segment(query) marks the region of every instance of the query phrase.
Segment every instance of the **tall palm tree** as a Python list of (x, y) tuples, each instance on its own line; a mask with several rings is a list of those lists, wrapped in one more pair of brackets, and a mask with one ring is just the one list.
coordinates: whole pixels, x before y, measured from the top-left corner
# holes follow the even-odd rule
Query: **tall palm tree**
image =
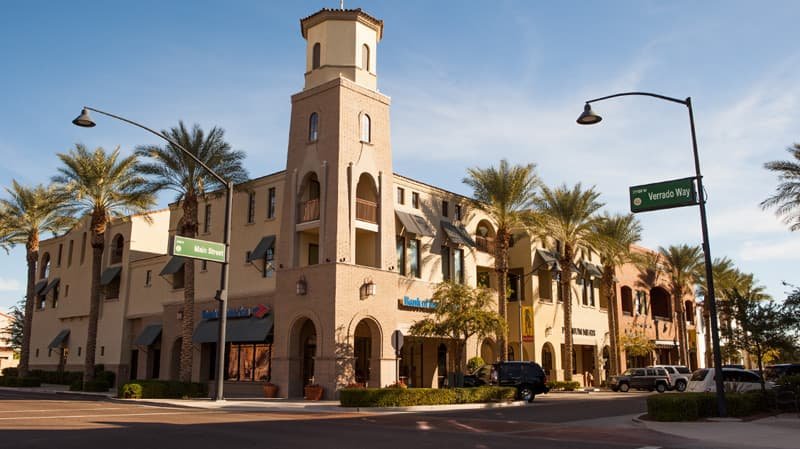
[(604, 205), (598, 201), (600, 194), (594, 187), (584, 190), (580, 183), (571, 188), (563, 184), (554, 190), (542, 185), (540, 193), (534, 200), (534, 210), (530, 221), (545, 242), (548, 237), (559, 242), (561, 274), (561, 292), (563, 304), (565, 349), (564, 356), (565, 380), (572, 381), (572, 321), (571, 282), (575, 256), (578, 250), (590, 248), (594, 229), (600, 219), (595, 213)]
[[(195, 238), (198, 230), (198, 199), (210, 191), (223, 187), (219, 182), (182, 150), (171, 143), (162, 147), (155, 145), (141, 145), (136, 148), (136, 154), (146, 160), (138, 164), (137, 169), (142, 173), (149, 176), (150, 182), (154, 188), (171, 190), (177, 193), (176, 201), (182, 201), (182, 215), (178, 224), (178, 235)], [(234, 151), (224, 139), (224, 131), (220, 128), (213, 128), (206, 134), (197, 124), (189, 131), (182, 121), (178, 126), (162, 132), (195, 156), (220, 176), (235, 183), (246, 181), (249, 177), (242, 164), (246, 154), (241, 151)], [(184, 296), (179, 377), (181, 381), (191, 381), (193, 360), (194, 302), (195, 298), (194, 279), (194, 259), (186, 259), (184, 266)]]
[(34, 288), (39, 252), (40, 235), (45, 232), (58, 233), (70, 227), (74, 222), (65, 207), (65, 197), (52, 185), (46, 187), (40, 184), (34, 187), (25, 187), (14, 180), (11, 187), (6, 189), (9, 198), (0, 200), (0, 242), (4, 248), (24, 243), (26, 250), (27, 272), (26, 293), (24, 311), (22, 348), (20, 352), (19, 375), (26, 376), (29, 370), (30, 340), (35, 300)]
[(659, 251), (670, 279), (671, 294), (673, 298), (675, 317), (677, 324), (679, 347), (679, 362), (689, 367), (688, 354), (688, 339), (683, 296), (692, 293), (692, 289), (696, 282), (698, 273), (704, 265), (703, 252), (699, 246), (690, 246), (686, 244), (668, 246), (668, 248), (659, 247)]
[(773, 161), (765, 163), (764, 167), (768, 170), (778, 173), (779, 184), (776, 188), (775, 194), (764, 200), (761, 204), (762, 209), (776, 207), (776, 215), (784, 217), (784, 222), (789, 225), (791, 231), (795, 231), (800, 230), (800, 144), (797, 143), (787, 149), (794, 159), (785, 161)]
[(68, 197), (68, 206), (76, 213), (90, 216), (92, 256), (90, 306), (83, 376), (85, 382), (94, 380), (94, 369), (101, 288), (100, 283), (102, 257), (105, 245), (105, 232), (112, 218), (137, 213), (142, 213), (155, 204), (154, 188), (136, 171), (137, 156), (120, 157), (119, 147), (109, 153), (99, 146), (93, 152), (78, 143), (73, 150), (57, 154), (63, 165), (57, 169), (59, 174), (52, 178)]
[(642, 226), (633, 214), (620, 214), (612, 215), (605, 213), (595, 225), (593, 231), (595, 235), (594, 245), (600, 257), (603, 268), (602, 286), (608, 307), (609, 334), (610, 338), (610, 352), (609, 375), (616, 375), (619, 371), (619, 327), (616, 289), (614, 283), (614, 276), (617, 268), (639, 259), (631, 250), (631, 246), (641, 240)]
[[(488, 214), (497, 227), (494, 251), (494, 263), (498, 281), (497, 294), (498, 311), (503, 320), (506, 320), (506, 311), (508, 264), (510, 242), (514, 231), (518, 231), (525, 228), (525, 216), (532, 207), (539, 179), (535, 172), (535, 164), (519, 165), (511, 165), (503, 158), (496, 169), (493, 165), (488, 168), (471, 168), (466, 171), (468, 175), (462, 181), (473, 189), (473, 205)], [(507, 328), (504, 328), (503, 334), (498, 338), (502, 361), (507, 360), (508, 348)]]
[[(727, 292), (731, 292), (735, 285), (738, 271), (735, 267), (733, 261), (727, 257), (715, 258), (712, 262), (712, 270), (713, 281), (715, 285), (715, 301), (723, 301), (727, 300)], [(705, 356), (706, 366), (713, 366), (713, 356), (711, 346), (710, 310), (708, 305), (707, 276), (705, 270), (705, 263), (699, 271), (697, 278), (697, 296), (703, 298), (703, 319), (705, 348)]]

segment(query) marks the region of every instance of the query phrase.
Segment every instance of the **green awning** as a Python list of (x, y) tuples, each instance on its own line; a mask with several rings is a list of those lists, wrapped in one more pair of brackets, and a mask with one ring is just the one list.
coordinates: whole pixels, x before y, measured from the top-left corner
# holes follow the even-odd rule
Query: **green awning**
[(454, 226), (451, 222), (442, 220), (441, 225), (449, 241), (456, 244), (474, 247), (476, 245), (474, 241), (469, 235), (466, 229), (462, 226)]
[(70, 333), (70, 329), (65, 329), (61, 331), (57, 335), (51, 342), (48, 346), (48, 348), (53, 349), (60, 348), (67, 339)]
[(542, 261), (534, 264), (534, 265), (541, 264), (544, 266), (546, 266), (549, 271), (562, 271), (558, 259), (558, 254), (549, 251), (544, 249), (537, 249), (534, 256), (538, 256)]
[[(274, 317), (271, 313), (260, 319), (255, 317), (245, 318), (238, 318), (228, 319), (226, 325), (226, 342), (263, 342), (267, 341), (267, 337), (271, 335), (274, 323)], [(193, 335), (193, 343), (216, 343), (218, 339), (219, 325), (219, 319), (212, 320), (204, 320), (199, 323)]]
[(582, 267), (585, 273), (597, 279), (602, 278), (603, 275), (602, 270), (600, 267), (592, 263), (585, 261), (582, 262)]
[(39, 295), (46, 295), (56, 287), (58, 286), (60, 282), (60, 278), (57, 277), (52, 280), (47, 286), (47, 287), (43, 289)]
[(48, 281), (46, 279), (40, 281), (35, 284), (34, 291), (34, 295), (40, 295), (42, 290), (48, 285)]
[(152, 324), (145, 327), (143, 331), (138, 335), (134, 342), (134, 345), (141, 346), (149, 346), (153, 344), (160, 336), (162, 332), (162, 324)]
[(403, 226), (405, 232), (431, 237), (435, 236), (435, 232), (431, 226), (427, 222), (424, 217), (414, 214), (399, 211), (395, 211), (398, 218)]
[(173, 256), (165, 266), (159, 274), (160, 276), (171, 275), (176, 273), (183, 267), (185, 262), (185, 258), (178, 256)]
[(273, 248), (276, 238), (273, 234), (262, 238), (257, 245), (253, 251), (251, 251), (250, 255), (247, 262), (260, 261), (265, 260), (268, 249)]
[(103, 286), (108, 285), (116, 279), (121, 273), (122, 267), (116, 266), (118, 267), (110, 267), (104, 270), (101, 276), (100, 285)]

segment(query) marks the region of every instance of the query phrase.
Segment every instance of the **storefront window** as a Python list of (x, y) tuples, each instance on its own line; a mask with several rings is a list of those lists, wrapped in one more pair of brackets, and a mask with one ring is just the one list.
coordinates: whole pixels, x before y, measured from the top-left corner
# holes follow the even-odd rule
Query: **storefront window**
[(267, 344), (243, 343), (233, 343), (229, 345), (227, 369), (227, 380), (232, 381), (259, 381), (266, 380), (270, 374), (270, 350), (271, 345)]

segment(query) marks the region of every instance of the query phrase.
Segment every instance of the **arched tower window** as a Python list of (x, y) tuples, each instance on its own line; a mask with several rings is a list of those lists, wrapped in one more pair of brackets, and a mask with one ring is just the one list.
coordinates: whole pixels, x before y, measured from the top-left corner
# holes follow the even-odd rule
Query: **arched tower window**
[(360, 140), (363, 142), (371, 142), (371, 120), (369, 116), (365, 112), (361, 116), (361, 124), (360, 122), (361, 127)]
[(309, 119), (309, 129), (308, 140), (312, 142), (318, 140), (318, 133), (319, 117), (317, 113), (313, 112)]
[(362, 69), (368, 71), (370, 70), (370, 50), (368, 45), (363, 43), (362, 48)]
[(40, 268), (40, 278), (43, 279), (48, 277), (50, 269), (50, 256), (47, 252), (41, 257)]
[(121, 234), (117, 234), (114, 238), (112, 242), (112, 248), (110, 264), (118, 264), (122, 262), (123, 251), (124, 247), (124, 238)]
[(316, 69), (320, 67), (320, 63), (321, 47), (320, 43), (315, 43), (313, 47), (312, 54), (312, 69)]

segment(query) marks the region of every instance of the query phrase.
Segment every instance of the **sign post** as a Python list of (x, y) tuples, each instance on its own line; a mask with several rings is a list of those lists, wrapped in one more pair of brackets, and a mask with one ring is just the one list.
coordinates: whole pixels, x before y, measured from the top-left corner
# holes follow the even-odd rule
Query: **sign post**
[(225, 262), (225, 245), (221, 243), (196, 239), (175, 235), (173, 242), (172, 252), (174, 256), (179, 256), (216, 262)]
[(392, 341), (392, 346), (395, 350), (396, 358), (396, 382), (399, 382), (399, 366), (401, 351), (404, 341), (404, 336), (401, 330), (395, 330), (392, 334), (391, 343)]
[(631, 212), (635, 213), (679, 207), (694, 205), (698, 205), (694, 180), (697, 179), (695, 177), (686, 178), (629, 187)]

